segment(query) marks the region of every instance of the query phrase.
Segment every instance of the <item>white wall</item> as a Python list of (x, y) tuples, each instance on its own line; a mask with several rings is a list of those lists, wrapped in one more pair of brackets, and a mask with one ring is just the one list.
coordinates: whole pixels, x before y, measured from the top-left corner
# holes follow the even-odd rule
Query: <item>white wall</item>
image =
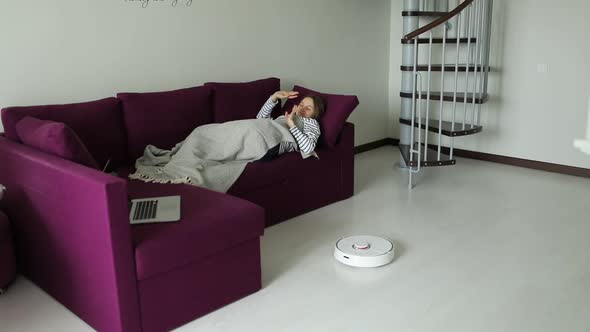
[(121, 91), (158, 91), (198, 85), (208, 81), (244, 81), (273, 76), (281, 77), (283, 88), (290, 88), (295, 83), (326, 92), (358, 95), (362, 103), (349, 120), (357, 125), (356, 145), (388, 137), (388, 88), (390, 0), (196, 0), (187, 8), (183, 0), (174, 8), (170, 6), (171, 0), (151, 3), (143, 10), (140, 2), (127, 2), (123, 0), (99, 0), (18, 1), (0, 0), (0, 107), (21, 105), (76, 102), (112, 96)]
[[(496, 72), (490, 76), (490, 88), (491, 102), (484, 106), (482, 121), (485, 130), (480, 134), (456, 139), (456, 147), (470, 150), (567, 165), (590, 168), (590, 158), (573, 148), (573, 140), (585, 136), (590, 89), (590, 44), (588, 40), (590, 2), (583, 0), (556, 1), (552, 0), (495, 0), (491, 63)], [(396, 124), (389, 130), (392, 137), (399, 137), (397, 121), (400, 107), (399, 95), (401, 54), (400, 40), (402, 32), (401, 1), (392, 0), (391, 48), (390, 69), (390, 108), (391, 122)], [(538, 71), (538, 64), (547, 64), (548, 71), (544, 73)]]
[(389, 78), (389, 107), (390, 115), (388, 128), (390, 137), (397, 138), (399, 139), (399, 118), (401, 110), (401, 99), (399, 96), (401, 89), (401, 73), (400, 66), (402, 62), (402, 50), (401, 39), (403, 35), (403, 22), (401, 14), (403, 10), (403, 1), (391, 0), (391, 4), (390, 8), (391, 12), (390, 35), (390, 55)]

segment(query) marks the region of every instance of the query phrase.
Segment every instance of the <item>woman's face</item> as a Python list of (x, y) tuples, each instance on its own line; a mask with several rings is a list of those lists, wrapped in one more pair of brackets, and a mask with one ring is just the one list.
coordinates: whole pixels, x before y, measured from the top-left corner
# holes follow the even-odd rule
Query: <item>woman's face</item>
[(297, 115), (301, 117), (311, 118), (314, 116), (315, 112), (315, 106), (312, 98), (306, 97), (300, 103), (299, 102)]

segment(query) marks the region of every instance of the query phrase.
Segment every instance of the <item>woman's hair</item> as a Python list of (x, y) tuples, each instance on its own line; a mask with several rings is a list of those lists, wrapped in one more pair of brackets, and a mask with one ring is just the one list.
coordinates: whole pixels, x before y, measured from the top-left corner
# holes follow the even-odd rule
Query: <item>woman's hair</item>
[(314, 116), (315, 119), (318, 119), (324, 114), (325, 110), (325, 104), (324, 100), (321, 96), (312, 94), (308, 95), (307, 95), (303, 98), (309, 98), (313, 100), (315, 113)]

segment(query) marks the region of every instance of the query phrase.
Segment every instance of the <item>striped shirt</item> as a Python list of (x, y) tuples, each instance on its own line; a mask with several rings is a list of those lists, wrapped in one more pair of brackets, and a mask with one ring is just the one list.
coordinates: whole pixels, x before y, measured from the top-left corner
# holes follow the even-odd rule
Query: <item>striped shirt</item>
[[(312, 118), (300, 117), (295, 117), (302, 120), (300, 125), (289, 129), (296, 141), (300, 151), (307, 155), (313, 154), (320, 134), (320, 127), (318, 121)], [(270, 118), (272, 111), (279, 101), (275, 102), (274, 103), (270, 97), (262, 107), (257, 116), (257, 119)], [(296, 146), (290, 142), (280, 142), (279, 154), (296, 151)], [(282, 115), (275, 120), (278, 120), (286, 116)], [(297, 124), (298, 121), (293, 121)]]

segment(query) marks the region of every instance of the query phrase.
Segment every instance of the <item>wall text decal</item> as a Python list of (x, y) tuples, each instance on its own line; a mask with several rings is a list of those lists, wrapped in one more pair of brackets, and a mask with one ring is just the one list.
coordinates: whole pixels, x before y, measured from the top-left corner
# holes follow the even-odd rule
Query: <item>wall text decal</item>
[(193, 0), (180, 0), (182, 1), (176, 0), (125, 0), (125, 2), (135, 2), (140, 3), (142, 8), (147, 8), (150, 4), (151, 3), (170, 3), (170, 6), (175, 7), (180, 3), (184, 2), (187, 8), (188, 7), (192, 5)]

